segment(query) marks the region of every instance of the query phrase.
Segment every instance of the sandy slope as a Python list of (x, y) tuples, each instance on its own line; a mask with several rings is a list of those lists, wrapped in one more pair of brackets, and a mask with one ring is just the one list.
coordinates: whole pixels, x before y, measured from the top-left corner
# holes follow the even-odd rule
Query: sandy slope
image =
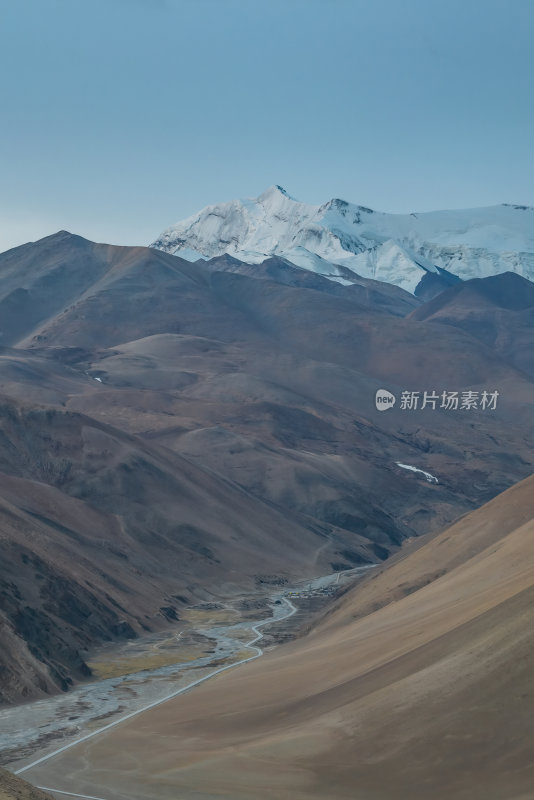
[(191, 694), (151, 712), (29, 774), (32, 779), (81, 792), (101, 794), (110, 800), (192, 798), (276, 800), (314, 798), (364, 800), (526, 800), (534, 796), (532, 695), (534, 691), (532, 627), (534, 623), (534, 477), (524, 481), (437, 536), (401, 554), (343, 598), (310, 636), (273, 651), (257, 662), (218, 678)]
[(39, 790), (28, 784), (24, 781), (14, 776), (0, 768), (0, 800), (52, 800), (50, 795)]

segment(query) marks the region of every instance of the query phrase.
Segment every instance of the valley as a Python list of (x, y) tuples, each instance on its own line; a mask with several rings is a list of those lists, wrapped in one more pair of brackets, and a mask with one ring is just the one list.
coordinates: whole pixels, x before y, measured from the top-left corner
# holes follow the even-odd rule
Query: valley
[[(476, 708), (494, 725), (488, 693), (471, 705), (470, 693), (503, 677), (499, 667), (518, 652), (517, 682), (528, 697), (528, 682), (522, 672), (530, 583), (531, 477), (534, 471), (533, 285), (516, 271), (457, 282), (428, 268), (415, 295), (392, 282), (332, 272), (299, 266), (277, 251), (247, 263), (225, 251), (193, 262), (160, 249), (101, 245), (64, 231), (0, 255), (0, 542), (0, 763), (59, 796), (75, 795), (116, 800), (220, 799), (341, 798), (355, 800), (353, 782), (364, 800), (391, 800), (390, 773), (412, 800), (441, 799), (440, 791), (471, 800), (468, 768), (456, 743), (482, 740)], [(402, 404), (403, 395), (441, 397), (454, 391), (477, 398), (495, 392), (495, 405)], [(529, 778), (521, 749), (503, 740), (512, 778), (520, 793)], [(384, 413), (375, 403), (380, 389), (399, 399)], [(456, 783), (438, 766), (442, 751)], [(523, 719), (512, 691), (512, 718)], [(460, 716), (448, 728), (448, 707)], [(431, 720), (421, 710), (427, 704), (436, 711)], [(482, 781), (486, 800), (494, 787)]]
[(448, 798), (497, 800), (530, 797), (533, 777), (530, 749), (532, 721), (528, 699), (532, 690), (532, 595), (534, 587), (532, 478), (522, 482), (441, 533), (410, 544), (387, 563), (369, 574), (331, 605), (309, 633), (265, 654), (262, 658), (219, 675), (195, 689), (72, 748), (24, 773), (36, 784), (109, 800), (158, 800), (205, 798), (272, 798), (276, 797), (390, 800), (394, 798)]
[(290, 640), (308, 628), (329, 602), (363, 577), (368, 567), (327, 575), (289, 587), (267, 596), (256, 594), (233, 599), (226, 603), (205, 603), (189, 609), (182, 622), (180, 631), (172, 630), (124, 644), (104, 647), (86, 658), (97, 681), (83, 684), (66, 695), (32, 702), (0, 711), (0, 748), (0, 765), (7, 767), (16, 774), (24, 774), (41, 763), (48, 762), (66, 750), (173, 698), (199, 685), (219, 673), (263, 655), (263, 648), (272, 649), (277, 643)]
[(329, 0), (18, 0), (3, 3), (0, 24), (2, 166), (0, 176), (0, 800), (534, 800), (534, 103), (534, 3)]

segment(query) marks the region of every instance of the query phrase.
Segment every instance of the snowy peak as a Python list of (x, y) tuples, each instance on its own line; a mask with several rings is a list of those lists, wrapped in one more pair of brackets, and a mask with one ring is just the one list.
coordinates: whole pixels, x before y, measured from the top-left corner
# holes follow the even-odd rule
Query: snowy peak
[(152, 246), (193, 261), (227, 254), (249, 263), (260, 263), (272, 255), (283, 257), (300, 267), (323, 275), (338, 282), (346, 283), (361, 276), (394, 284), (414, 294), (427, 274), (438, 276), (449, 272), (463, 280), (513, 271), (533, 281), (534, 277), (534, 217), (532, 208), (510, 204), (478, 209), (402, 214), (387, 214), (336, 197), (318, 206), (299, 202), (280, 185), (272, 185), (256, 198), (229, 201), (209, 206), (164, 231)]
[(281, 196), (298, 203), (295, 198), (290, 195), (282, 186), (278, 185), (272, 185), (264, 192), (258, 197), (258, 202), (263, 204), (267, 204), (274, 201)]

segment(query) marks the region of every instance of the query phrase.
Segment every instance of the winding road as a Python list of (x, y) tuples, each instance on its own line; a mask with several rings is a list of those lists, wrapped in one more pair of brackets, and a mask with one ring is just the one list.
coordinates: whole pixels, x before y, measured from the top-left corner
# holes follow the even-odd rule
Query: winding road
[[(296, 613), (297, 609), (289, 599), (282, 597), (282, 601), (288, 606), (288, 613), (276, 619), (270, 618), (261, 621), (250, 627), (256, 636), (244, 645), (255, 650), (255, 654), (231, 664), (221, 667), (165, 697), (160, 699), (130, 713), (121, 718), (75, 740), (36, 760), (15, 771), (16, 775), (24, 773), (36, 766), (45, 762), (81, 743), (97, 736), (124, 722), (172, 699), (211, 679), (216, 675), (256, 659), (263, 655), (263, 650), (255, 644), (264, 636), (259, 629), (271, 623), (277, 623), (289, 618)], [(82, 798), (82, 800), (104, 800), (104, 798), (98, 798), (91, 796), (68, 792), (54, 788), (39, 786), (41, 790), (64, 796)]]

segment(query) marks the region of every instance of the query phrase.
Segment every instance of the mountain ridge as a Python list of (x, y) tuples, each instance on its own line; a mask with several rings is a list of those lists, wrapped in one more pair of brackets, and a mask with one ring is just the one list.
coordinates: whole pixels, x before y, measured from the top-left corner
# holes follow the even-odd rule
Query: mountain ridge
[(506, 204), (466, 210), (395, 214), (377, 211), (336, 198), (319, 205), (308, 205), (295, 200), (281, 186), (273, 185), (257, 197), (210, 205), (163, 231), (151, 246), (193, 260), (209, 258), (227, 253), (249, 263), (260, 263), (268, 256), (279, 255), (298, 266), (316, 272), (341, 283), (352, 280), (350, 273), (391, 283), (415, 294), (425, 275), (452, 276), (462, 280), (490, 275), (509, 270), (517, 272), (530, 280), (534, 279), (534, 236), (530, 216), (534, 211), (528, 207)]
[[(11, 632), (20, 631), (20, 662), (5, 665), (4, 701), (57, 689), (84, 675), (76, 650), (128, 632), (110, 599), (98, 609), (82, 640), (75, 634), (68, 597), (75, 596), (82, 617), (88, 604), (87, 588), (71, 567), (83, 555), (86, 579), (126, 609), (124, 593), (98, 571), (98, 557), (105, 557), (132, 595), (132, 613), (123, 616), (134, 633), (166, 622), (160, 609), (174, 604), (167, 596), (194, 597), (223, 584), (230, 557), (239, 565), (235, 575), (240, 587), (251, 588), (267, 557), (271, 574), (324, 573), (384, 559), (406, 538), (439, 528), (533, 471), (531, 419), (534, 382), (500, 345), (455, 326), (410, 316), (432, 308), (398, 287), (362, 278), (349, 285), (331, 281), (275, 256), (256, 266), (226, 255), (196, 264), (156, 249), (116, 247), (62, 232), (0, 255), (0, 316), (4, 345), (0, 350), (0, 473), (0, 507), (9, 555), (0, 565)], [(376, 391), (387, 388), (400, 398), (402, 390), (499, 390), (500, 398), (496, 411), (402, 410), (400, 403), (383, 415), (375, 406)], [(164, 548), (176, 574), (161, 578), (161, 594), (148, 590)], [(83, 526), (90, 520), (104, 532), (96, 544)], [(67, 553), (65, 574), (57, 576), (56, 553)], [(237, 542), (240, 514), (252, 527)], [(532, 329), (521, 326), (522, 343), (528, 353)], [(65, 592), (53, 595), (54, 574)], [(511, 328), (524, 321), (511, 311)], [(427, 483), (420, 470), (436, 477), (437, 483)], [(55, 635), (42, 641), (46, 625)], [(487, 306), (478, 302), (477, 312), (487, 314)], [(522, 296), (522, 277), (513, 291)]]

